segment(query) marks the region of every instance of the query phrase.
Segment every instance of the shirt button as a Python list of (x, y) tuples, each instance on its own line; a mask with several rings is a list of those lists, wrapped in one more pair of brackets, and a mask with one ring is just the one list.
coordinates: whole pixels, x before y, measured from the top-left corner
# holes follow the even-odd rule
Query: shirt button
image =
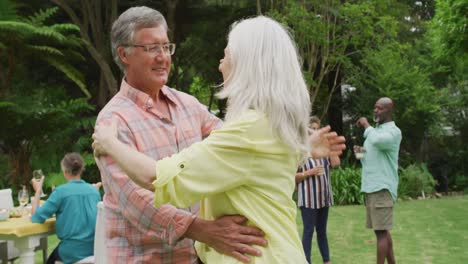
[(180, 168), (183, 169), (184, 168), (184, 164), (180, 164)]

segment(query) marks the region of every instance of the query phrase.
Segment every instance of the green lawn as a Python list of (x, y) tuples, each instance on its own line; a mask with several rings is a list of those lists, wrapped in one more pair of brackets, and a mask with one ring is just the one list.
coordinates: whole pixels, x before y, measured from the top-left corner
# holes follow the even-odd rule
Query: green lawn
[[(419, 263), (423, 264), (450, 263), (468, 263), (468, 195), (448, 198), (417, 201), (398, 202), (395, 208), (394, 217), (394, 228), (391, 233), (393, 238), (395, 255), (397, 263)], [(336, 206), (331, 208), (329, 215), (328, 236), (332, 263), (347, 263), (351, 264), (358, 263), (375, 263), (376, 257), (375, 234), (370, 230), (365, 228), (365, 206)], [(321, 259), (314, 235), (312, 250), (312, 263), (322, 263)], [(302, 233), (302, 221), (298, 212), (297, 222), (300, 235)]]
[[(394, 247), (397, 263), (439, 264), (452, 263), (468, 263), (468, 195), (448, 198), (419, 201), (398, 202), (395, 209), (393, 237)], [(365, 228), (365, 210), (363, 206), (336, 206), (331, 208), (329, 216), (329, 224), (328, 228), (331, 258), (332, 262), (340, 264), (375, 263), (375, 237), (373, 232)], [(314, 239), (312, 252), (313, 256), (313, 263), (322, 263), (315, 239)], [(49, 254), (56, 246), (59, 240), (52, 235), (49, 239)], [(297, 220), (299, 233), (302, 233), (302, 221), (298, 212)], [(41, 253), (36, 253), (36, 263), (41, 263)]]

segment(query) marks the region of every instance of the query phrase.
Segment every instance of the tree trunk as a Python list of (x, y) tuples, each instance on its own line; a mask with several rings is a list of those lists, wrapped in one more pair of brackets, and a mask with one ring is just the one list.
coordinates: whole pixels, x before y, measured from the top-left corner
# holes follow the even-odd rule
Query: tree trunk
[[(81, 19), (67, 2), (63, 0), (50, 0), (54, 3), (61, 7), (68, 15), (74, 24), (79, 25), (81, 38), (84, 40), (85, 46), (91, 56), (96, 62), (101, 72), (101, 77), (104, 82), (100, 79), (98, 95), (98, 106), (103, 107), (108, 98), (116, 94), (118, 90), (116, 77), (115, 78), (110, 65), (112, 63), (111, 59), (106, 57), (105, 55), (108, 50), (108, 45), (105, 45), (103, 35), (110, 33), (110, 26), (117, 16), (117, 1), (102, 1), (84, 0), (80, 1), (81, 7), (82, 15)], [(105, 5), (104, 9), (105, 13), (103, 19), (101, 4)]]
[(100, 76), (98, 93), (97, 100), (97, 105), (101, 108), (103, 108), (107, 102), (108, 94), (108, 90), (106, 89), (105, 88), (106, 83), (104, 74), (101, 72)]
[(175, 40), (176, 24), (176, 13), (178, 2), (178, 0), (166, 0), (167, 11), (166, 20), (168, 27), (169, 31), (168, 32), (168, 36), (170, 40)]
[(10, 167), (12, 171), (11, 176), (12, 174), (12, 180), (13, 186), (18, 187), (22, 185), (28, 185), (29, 181), (32, 177), (32, 170), (30, 162), (32, 152), (31, 149), (31, 145), (28, 141), (24, 141), (16, 148), (8, 150), (8, 155)]
[[(167, 11), (166, 20), (168, 28), (168, 34), (169, 40), (175, 43), (178, 43), (177, 33), (176, 13), (178, 4), (178, 0), (166, 0), (166, 5)], [(176, 57), (172, 57), (173, 70), (170, 81), (172, 86), (180, 91), (184, 91), (184, 87), (180, 86), (179, 65)]]
[(3, 83), (1, 84), (0, 89), (0, 98), (2, 98), (8, 95), (10, 91), (14, 74), (16, 70), (16, 58), (14, 54), (14, 51), (10, 51), (8, 55), (8, 69), (6, 70), (6, 74), (2, 74)]
[(329, 107), (324, 108), (324, 113), (327, 113), (329, 121), (330, 127), (331, 125), (333, 131), (337, 132), (340, 135), (344, 135), (343, 120), (342, 101), (341, 89), (335, 89), (341, 86), (336, 84), (341, 82), (341, 76), (340, 72), (332, 72), (335, 74), (329, 74), (332, 76), (334, 75), (334, 78), (330, 78), (328, 83), (329, 89), (330, 102)]

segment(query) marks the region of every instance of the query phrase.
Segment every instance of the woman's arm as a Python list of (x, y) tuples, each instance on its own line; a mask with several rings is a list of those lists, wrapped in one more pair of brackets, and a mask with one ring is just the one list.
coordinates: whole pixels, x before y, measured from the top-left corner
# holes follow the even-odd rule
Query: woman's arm
[(334, 168), (340, 166), (341, 162), (339, 156), (337, 155), (333, 155), (331, 156), (330, 157), (330, 164), (332, 168)]
[(156, 161), (119, 141), (117, 137), (117, 125), (118, 119), (114, 118), (110, 126), (101, 126), (97, 127), (93, 136), (94, 141), (92, 145), (96, 156), (103, 155), (110, 155), (123, 171), (125, 171), (130, 178), (137, 184), (146, 189), (154, 190), (152, 183), (156, 178)]
[(31, 180), (31, 183), (35, 192), (34, 198), (33, 199), (31, 203), (32, 204), (31, 215), (35, 215), (34, 214), (39, 206), (40, 201), (40, 197), (42, 193), (42, 188), (44, 180), (44, 176), (43, 175), (39, 181), (37, 181), (34, 179)]
[(301, 172), (297, 172), (295, 178), (296, 183), (298, 183), (309, 177), (313, 175), (321, 175), (320, 170), (318, 167), (315, 167), (308, 170)]
[(295, 176), (295, 180), (296, 184), (301, 182), (306, 178), (305, 173), (306, 172), (297, 172)]

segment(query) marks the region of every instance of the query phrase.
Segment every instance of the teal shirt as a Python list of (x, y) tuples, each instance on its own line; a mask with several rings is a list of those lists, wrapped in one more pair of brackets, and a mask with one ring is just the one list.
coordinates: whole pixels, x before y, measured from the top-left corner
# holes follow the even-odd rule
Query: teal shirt
[(362, 160), (362, 171), (361, 192), (368, 193), (376, 192), (383, 189), (387, 189), (391, 194), (394, 201), (397, 199), (398, 177), (398, 156), (402, 135), (400, 130), (393, 121), (380, 125), (375, 128), (369, 126), (364, 132), (364, 136), (365, 140), (364, 144), (365, 154)]
[(65, 184), (56, 188), (43, 205), (38, 208), (30, 221), (37, 223), (42, 223), (54, 214), (56, 215), (56, 233), (60, 241), (58, 250), (60, 257), (65, 264), (74, 262), (93, 255), (94, 247), (94, 238), (97, 210), (97, 204), (101, 199), (100, 193), (93, 185), (89, 184), (82, 180), (73, 180)]

